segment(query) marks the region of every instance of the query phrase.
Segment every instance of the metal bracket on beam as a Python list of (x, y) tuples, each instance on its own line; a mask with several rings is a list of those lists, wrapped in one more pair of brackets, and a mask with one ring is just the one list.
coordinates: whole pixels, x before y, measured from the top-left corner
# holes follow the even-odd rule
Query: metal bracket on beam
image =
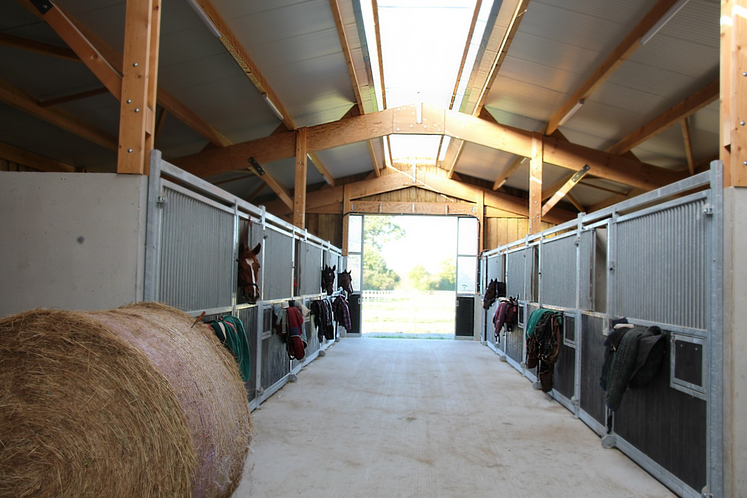
[(49, 0), (29, 0), (39, 12), (43, 15), (53, 8), (53, 3)]
[(265, 173), (264, 169), (261, 166), (254, 158), (255, 157), (249, 157), (248, 160), (251, 165), (259, 176), (263, 176)]

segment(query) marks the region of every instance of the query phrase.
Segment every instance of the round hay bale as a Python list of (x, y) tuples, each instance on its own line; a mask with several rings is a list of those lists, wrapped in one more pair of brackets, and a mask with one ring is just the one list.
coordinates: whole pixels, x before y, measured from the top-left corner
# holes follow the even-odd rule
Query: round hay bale
[(155, 303), (143, 303), (109, 311), (83, 312), (36, 310), (0, 319), (0, 497), (57, 496), (98, 497), (106, 496), (159, 497), (173, 496), (230, 497), (239, 482), (251, 437), (251, 422), (245, 389), (235, 362), (208, 327), (201, 324), (192, 328), (193, 318), (177, 310)]

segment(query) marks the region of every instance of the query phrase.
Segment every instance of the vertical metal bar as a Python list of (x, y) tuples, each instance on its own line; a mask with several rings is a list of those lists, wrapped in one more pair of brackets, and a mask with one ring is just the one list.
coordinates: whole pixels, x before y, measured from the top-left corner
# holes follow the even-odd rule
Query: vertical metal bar
[[(266, 256), (267, 252), (263, 246), (263, 250), (260, 252), (261, 256), (260, 270), (261, 274), (259, 277), (261, 284), (259, 300), (264, 300), (266, 283), (265, 280), (265, 266)], [(261, 217), (260, 222), (261, 226), (262, 240), (266, 241), (267, 237), (266, 224), (267, 226), (266, 214), (266, 210), (265, 206), (261, 206)], [(260, 348), (261, 346), (261, 339), (260, 341)]]
[(709, 262), (710, 260), (710, 300), (709, 304), (710, 330), (707, 341), (709, 352), (708, 380), (707, 425), (708, 468), (707, 479), (709, 491), (712, 496), (723, 496), (724, 489), (723, 452), (724, 443), (723, 412), (723, 389), (724, 383), (723, 374), (723, 328), (724, 246), (723, 162), (714, 160), (711, 164), (711, 220)]
[(161, 175), (161, 162), (162, 156), (160, 150), (152, 149), (150, 156), (150, 169), (148, 181), (146, 227), (146, 242), (143, 290), (143, 301), (152, 301), (156, 300), (158, 281), (158, 266), (160, 233), (161, 225), (158, 198), (160, 193)]
[(237, 291), (238, 265), (240, 237), (239, 232), (240, 219), (237, 201), (234, 202), (233, 225), (233, 229), (232, 258), (231, 265), (233, 269), (231, 276), (231, 307), (232, 309), (231, 314), (234, 316), (238, 316), (236, 312), (237, 298)]
[(581, 327), (581, 272), (582, 233), (583, 226), (582, 215), (580, 212), (577, 219), (577, 231), (575, 244), (576, 252), (576, 290), (574, 328), (575, 360), (574, 367), (574, 393), (572, 402), (574, 406), (574, 416), (578, 418), (580, 407), (581, 383), (581, 352), (582, 348)]

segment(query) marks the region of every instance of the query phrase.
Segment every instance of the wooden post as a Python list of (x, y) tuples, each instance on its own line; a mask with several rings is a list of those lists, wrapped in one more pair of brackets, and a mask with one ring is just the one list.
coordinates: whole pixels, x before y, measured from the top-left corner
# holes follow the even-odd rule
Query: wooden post
[(152, 143), (152, 136), (155, 125), (155, 106), (158, 60), (158, 44), (160, 28), (160, 0), (128, 0), (126, 10), (124, 56), (120, 118), (119, 145), (117, 173), (147, 174), (149, 159)]
[(343, 256), (348, 256), (349, 221), (350, 220), (351, 202), (351, 197), (350, 190), (347, 185), (343, 185), (343, 201), (342, 224), (342, 243), (341, 248)]
[(533, 234), (541, 231), (542, 170), (543, 164), (543, 142), (542, 135), (538, 133), (532, 133), (532, 154), (530, 162), (529, 197), (529, 233)]
[(744, 13), (747, 8), (747, 0), (722, 0), (721, 36), (721, 72), (720, 76), (721, 94), (721, 150), (720, 157), (724, 164), (724, 180), (726, 186), (747, 186), (747, 152), (746, 148), (747, 124), (747, 56), (743, 46), (747, 38), (747, 20)]
[(293, 214), (293, 224), (300, 229), (305, 229), (306, 195), (307, 167), (307, 129), (303, 127), (297, 130), (296, 143), (295, 187), (294, 191)]

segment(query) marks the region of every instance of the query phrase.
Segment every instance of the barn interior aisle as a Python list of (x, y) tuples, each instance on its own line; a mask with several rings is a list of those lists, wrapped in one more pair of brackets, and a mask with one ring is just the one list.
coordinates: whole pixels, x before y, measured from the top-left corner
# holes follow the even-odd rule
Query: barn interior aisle
[(363, 338), (345, 340), (332, 347), (326, 356), (308, 365), (297, 382), (288, 384), (253, 413), (254, 437), (242, 480), (234, 496), (383, 497), (529, 497), (550, 493), (555, 497), (604, 496), (662, 497), (675, 495), (616, 449), (603, 449), (598, 436), (560, 405), (528, 385), (529, 381), (508, 365), (497, 361), (492, 351), (477, 342)]

